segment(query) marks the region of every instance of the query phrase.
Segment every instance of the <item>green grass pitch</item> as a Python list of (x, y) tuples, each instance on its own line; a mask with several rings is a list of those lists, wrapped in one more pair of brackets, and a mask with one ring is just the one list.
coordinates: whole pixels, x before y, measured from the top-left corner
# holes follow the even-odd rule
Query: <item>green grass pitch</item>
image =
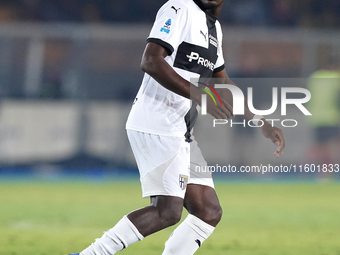
[[(224, 212), (223, 219), (213, 234), (202, 246), (196, 254), (201, 255), (285, 255), (340, 255), (340, 184), (336, 183), (217, 183), (216, 187)], [(125, 214), (133, 210), (147, 205), (149, 201), (141, 198), (139, 182), (74, 183), (30, 183), (0, 182), (0, 255), (62, 255), (72, 252), (78, 252), (89, 245), (94, 239), (102, 235), (103, 231), (109, 229)], [(123, 255), (135, 255), (139, 254), (160, 255), (165, 242), (174, 228), (173, 227), (155, 234), (119, 253)]]

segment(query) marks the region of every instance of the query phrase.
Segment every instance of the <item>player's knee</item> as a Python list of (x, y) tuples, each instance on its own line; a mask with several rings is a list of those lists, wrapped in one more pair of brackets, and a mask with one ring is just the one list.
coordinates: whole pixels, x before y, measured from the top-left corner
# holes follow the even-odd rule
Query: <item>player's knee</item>
[(169, 220), (168, 222), (170, 226), (177, 224), (181, 219), (181, 213), (176, 213), (178, 214), (173, 215), (168, 218)]
[(166, 197), (163, 196), (152, 199), (151, 204), (153, 206), (157, 208), (158, 214), (159, 219), (162, 225), (162, 227), (168, 227), (178, 223), (180, 221), (182, 213), (183, 207), (183, 199), (181, 199), (177, 197)]
[(165, 224), (165, 225), (170, 226), (177, 224), (180, 221), (182, 213), (182, 210), (166, 210), (168, 211), (164, 211), (161, 213), (161, 217)]
[(222, 217), (222, 213), (223, 213), (222, 209), (220, 205), (216, 205), (214, 206), (208, 206), (204, 208), (199, 211), (197, 216), (202, 220), (207, 223), (213, 226), (216, 226), (220, 221)]
[(171, 206), (167, 207), (158, 208), (158, 213), (163, 226), (166, 227), (171, 226), (176, 224), (180, 221), (182, 213), (182, 208), (180, 207), (172, 206), (174, 207)]
[(223, 211), (221, 207), (220, 205), (218, 208), (217, 207), (214, 213), (215, 215), (214, 220), (216, 225), (219, 223), (222, 217)]

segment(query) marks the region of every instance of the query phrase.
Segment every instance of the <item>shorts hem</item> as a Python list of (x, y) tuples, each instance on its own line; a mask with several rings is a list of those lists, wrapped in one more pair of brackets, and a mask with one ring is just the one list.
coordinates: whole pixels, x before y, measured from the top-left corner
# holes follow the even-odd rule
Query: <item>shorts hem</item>
[(152, 193), (147, 193), (142, 195), (143, 198), (148, 198), (152, 196), (162, 196), (177, 197), (184, 199), (185, 193), (184, 191), (183, 195), (175, 194), (171, 194), (163, 192), (159, 192), (155, 193), (154, 192)]
[(204, 178), (191, 178), (193, 179), (189, 179), (188, 184), (188, 185), (190, 184), (194, 184), (198, 185), (207, 186), (212, 188), (215, 189), (214, 183), (212, 177), (211, 179), (209, 178), (205, 178), (209, 180), (201, 180)]

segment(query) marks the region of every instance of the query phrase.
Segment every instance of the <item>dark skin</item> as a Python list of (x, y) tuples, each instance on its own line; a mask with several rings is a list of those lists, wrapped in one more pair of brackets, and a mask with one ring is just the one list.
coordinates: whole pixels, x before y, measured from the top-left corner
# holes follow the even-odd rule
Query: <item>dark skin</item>
[(205, 10), (211, 14), (216, 17), (218, 17), (221, 11), (223, 6), (224, 0), (202, 0), (198, 1), (201, 8)]
[[(155, 196), (150, 198), (150, 206), (131, 212), (128, 216), (130, 220), (144, 237), (177, 223), (181, 217), (183, 205), (189, 213), (199, 218), (205, 222), (215, 227), (221, 219), (222, 211), (216, 194), (214, 189), (205, 185), (188, 184), (184, 200), (178, 197), (166, 196)], [(194, 101), (201, 105), (201, 96), (204, 92), (177, 74), (174, 70), (164, 59), (168, 54), (166, 50), (160, 45), (153, 43), (148, 43), (143, 54), (141, 65), (141, 69), (152, 77), (160, 84), (171, 91), (177, 94)], [(210, 97), (207, 97), (207, 109), (208, 113), (217, 119), (228, 119), (233, 117), (232, 100), (232, 95), (230, 91), (225, 89), (219, 93), (222, 98), (222, 105), (216, 105)], [(278, 146), (274, 154), (277, 157), (283, 153), (285, 146), (283, 135), (281, 130), (272, 126), (263, 119), (264, 124), (261, 128), (262, 134)], [(200, 0), (200, 6), (211, 14), (217, 17), (221, 10), (224, 0)], [(221, 84), (233, 84), (225, 70), (214, 74), (212, 78), (216, 78), (221, 79)], [(249, 110), (247, 104), (245, 104), (245, 114), (242, 116), (247, 120), (251, 120), (254, 115)]]

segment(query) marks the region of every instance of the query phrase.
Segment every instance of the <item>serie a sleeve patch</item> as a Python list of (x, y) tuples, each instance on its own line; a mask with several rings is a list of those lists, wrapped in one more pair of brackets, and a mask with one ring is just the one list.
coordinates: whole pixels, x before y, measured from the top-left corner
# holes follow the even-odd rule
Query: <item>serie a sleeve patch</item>
[(170, 18), (168, 19), (167, 20), (163, 26), (160, 31), (163, 32), (167, 33), (168, 34), (170, 33), (171, 25), (171, 20)]

